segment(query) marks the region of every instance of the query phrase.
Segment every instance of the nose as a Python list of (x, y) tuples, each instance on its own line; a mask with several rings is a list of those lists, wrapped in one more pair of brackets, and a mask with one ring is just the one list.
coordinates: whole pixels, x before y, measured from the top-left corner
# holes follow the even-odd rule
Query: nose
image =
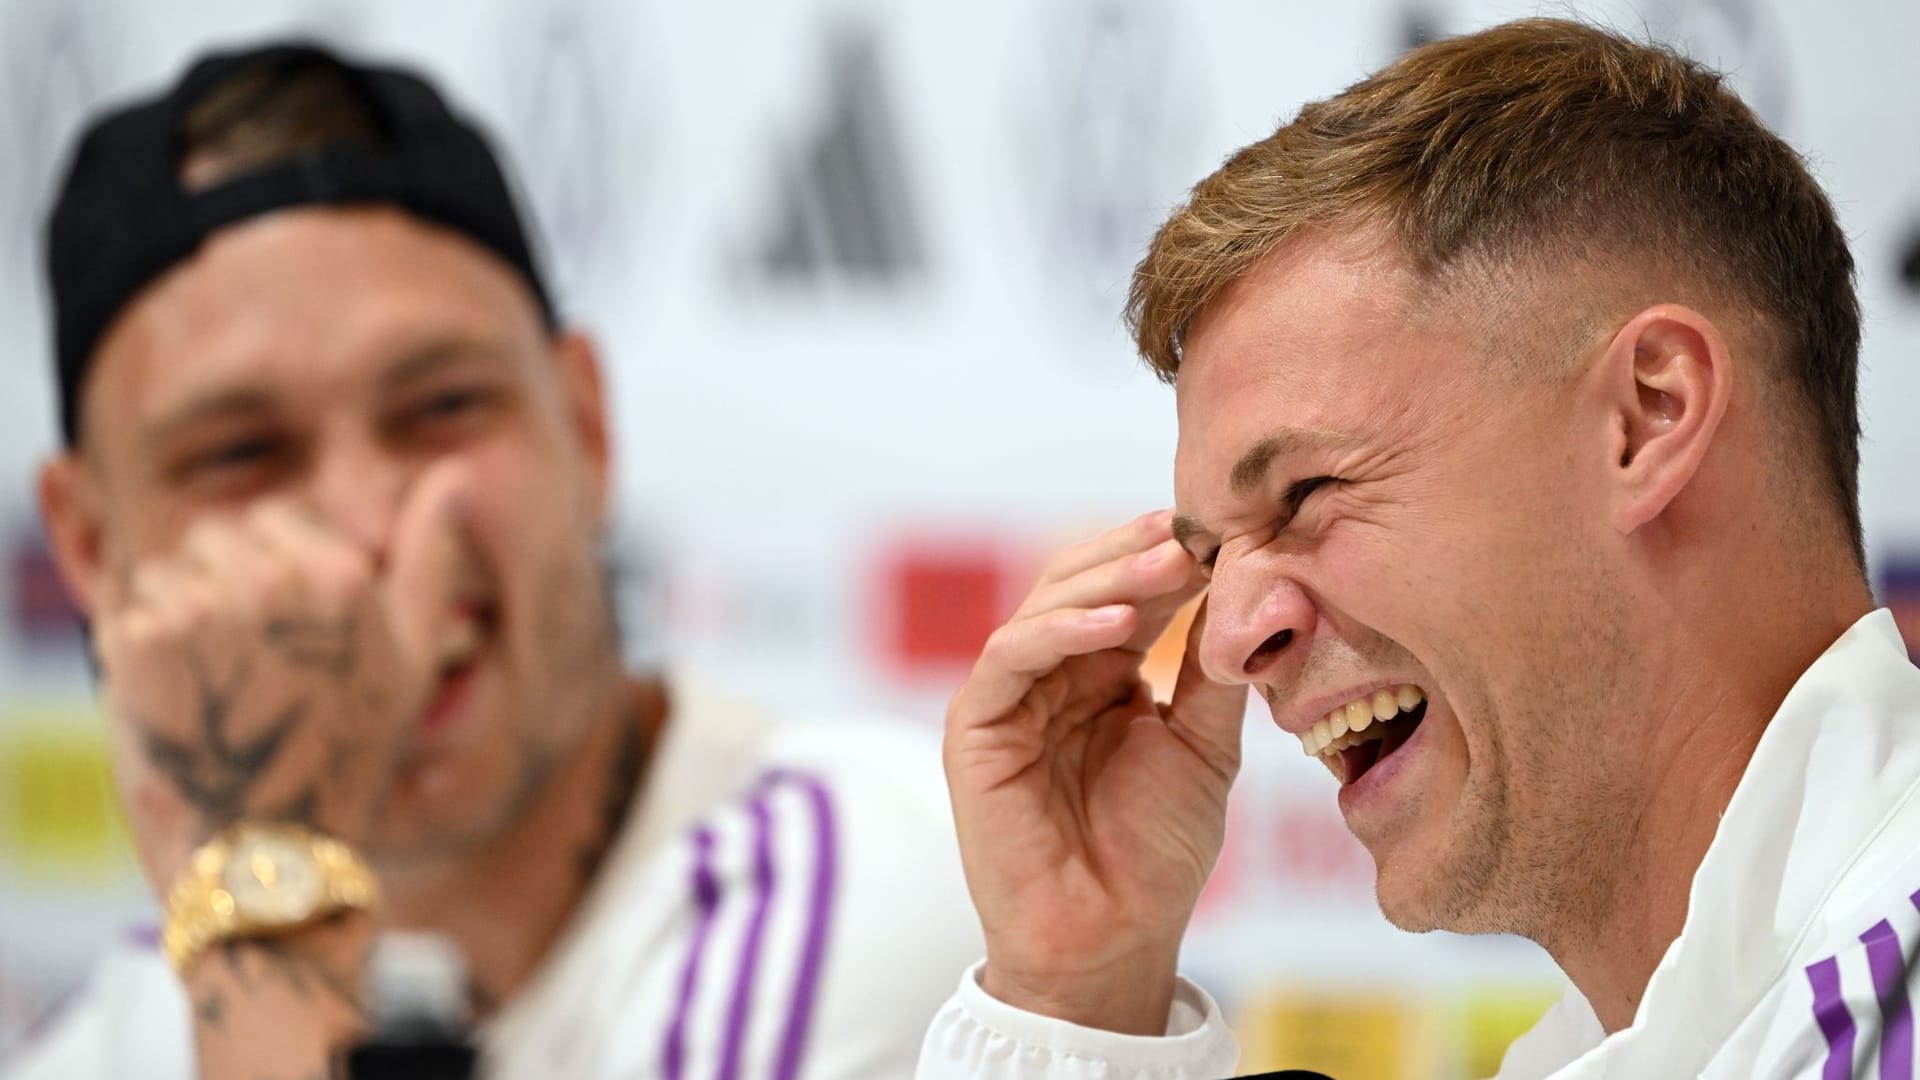
[(1230, 561), (1223, 556), (1216, 566), (1209, 591), (1200, 659), (1207, 676), (1215, 682), (1234, 684), (1272, 684), (1284, 681), (1298, 668), (1307, 652), (1306, 638), (1312, 633), (1316, 618), (1313, 601), (1283, 566), (1252, 556)]
[(404, 494), (418, 469), (412, 464), (367, 443), (357, 440), (328, 448), (313, 470), (307, 494), (310, 502), (326, 522), (379, 559), (383, 557)]

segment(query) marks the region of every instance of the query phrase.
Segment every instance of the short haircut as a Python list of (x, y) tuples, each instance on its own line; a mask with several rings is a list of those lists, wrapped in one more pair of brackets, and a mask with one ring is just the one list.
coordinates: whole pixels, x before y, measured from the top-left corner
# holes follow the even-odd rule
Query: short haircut
[(363, 91), (339, 65), (311, 55), (268, 59), (244, 67), (213, 84), (186, 112), (179, 132), (180, 158), (191, 170), (197, 159), (210, 166), (190, 186), (200, 187), (289, 159), (311, 150), (341, 142), (374, 143), (380, 141), (380, 126), (373, 105)]
[(1858, 499), (1857, 365), (1860, 329), (1853, 260), (1832, 206), (1797, 153), (1763, 124), (1717, 74), (1667, 48), (1571, 21), (1532, 18), (1421, 46), (1334, 97), (1308, 105), (1276, 133), (1239, 151), (1199, 184), (1159, 230), (1133, 278), (1125, 317), (1143, 357), (1165, 382), (1177, 379), (1184, 334), (1207, 306), (1288, 238), (1310, 230), (1380, 227), (1392, 238), (1415, 271), (1431, 281), (1458, 267), (1552, 274), (1571, 260), (1596, 265), (1595, 253), (1630, 245), (1639, 258), (1757, 314), (1775, 357), (1772, 399), (1785, 403), (1783, 460), (1836, 499), (1859, 563), (1865, 563)]

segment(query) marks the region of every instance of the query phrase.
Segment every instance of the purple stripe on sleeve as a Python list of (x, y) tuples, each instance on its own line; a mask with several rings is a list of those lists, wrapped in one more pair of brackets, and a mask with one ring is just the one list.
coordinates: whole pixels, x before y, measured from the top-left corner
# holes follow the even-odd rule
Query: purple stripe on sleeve
[(1822, 1071), (1822, 1080), (1851, 1080), (1855, 1029), (1853, 1019), (1842, 996), (1838, 960), (1830, 957), (1807, 967), (1806, 972), (1812, 988), (1814, 1016), (1829, 1046), (1829, 1053)]
[(719, 1080), (736, 1080), (754, 985), (766, 917), (775, 883), (775, 877), (771, 846), (771, 825), (765, 790), (755, 794), (750, 804), (754, 836), (755, 898), (737, 971), (729, 1010), (722, 1058), (718, 1074)]
[(791, 1008), (773, 1075), (776, 1080), (792, 1080), (797, 1074), (815, 1002), (837, 879), (836, 823), (832, 800), (825, 786), (812, 776), (781, 772), (772, 778), (798, 784), (806, 793), (812, 808), (817, 860), (810, 898), (804, 945)]
[(1879, 1075), (1882, 1080), (1913, 1080), (1913, 1021), (1906, 989), (1906, 961), (1899, 938), (1888, 921), (1883, 919), (1859, 937), (1866, 949), (1876, 994), (1880, 1003), (1882, 1022), (1880, 1041)]
[(683, 966), (678, 997), (667, 1034), (664, 1053), (664, 1074), (667, 1080), (679, 1080), (683, 1076), (685, 1048), (685, 1027), (697, 986), (698, 974), (719, 898), (719, 887), (712, 870), (713, 833), (703, 826), (694, 835), (695, 863), (693, 871), (692, 888), (696, 911), (696, 920), (687, 956)]

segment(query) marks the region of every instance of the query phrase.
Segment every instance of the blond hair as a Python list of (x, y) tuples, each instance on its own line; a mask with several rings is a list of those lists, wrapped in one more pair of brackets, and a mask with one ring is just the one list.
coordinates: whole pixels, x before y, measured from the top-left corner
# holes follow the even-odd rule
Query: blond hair
[(1372, 226), (1386, 230), (1415, 271), (1431, 279), (1458, 267), (1552, 266), (1628, 245), (1715, 294), (1731, 297), (1764, 319), (1806, 448), (1787, 456), (1825, 470), (1860, 560), (1864, 563), (1857, 496), (1859, 315), (1851, 256), (1833, 209), (1799, 157), (1709, 70), (1667, 48), (1564, 20), (1530, 19), (1419, 47), (1333, 98), (1310, 104), (1276, 133), (1239, 151), (1199, 184), (1159, 230), (1133, 278), (1125, 316), (1144, 360), (1168, 383), (1178, 376), (1183, 335), (1208, 305), (1287, 239), (1311, 229)]

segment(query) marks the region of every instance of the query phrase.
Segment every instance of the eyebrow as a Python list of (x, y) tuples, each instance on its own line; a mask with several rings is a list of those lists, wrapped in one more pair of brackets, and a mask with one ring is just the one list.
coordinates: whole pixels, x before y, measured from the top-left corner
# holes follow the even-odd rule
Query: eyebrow
[[(149, 447), (160, 445), (183, 430), (222, 419), (262, 415), (273, 411), (277, 403), (276, 395), (265, 388), (241, 385), (218, 389), (191, 399), (148, 425), (143, 432), (142, 441)], [(428, 376), (462, 359), (479, 358), (496, 364), (507, 359), (497, 348), (468, 339), (455, 338), (438, 340), (408, 351), (400, 360), (389, 365), (379, 379), (383, 391), (391, 392)]]
[(149, 447), (162, 443), (182, 430), (223, 418), (271, 413), (275, 405), (274, 396), (262, 388), (241, 386), (218, 390), (192, 399), (146, 426), (141, 440)]
[(1229, 486), (1236, 496), (1245, 497), (1253, 493), (1265, 478), (1273, 459), (1352, 443), (1352, 438), (1331, 432), (1308, 430), (1287, 430), (1265, 438), (1243, 453), (1229, 473)]
[(425, 377), (462, 359), (481, 359), (498, 365), (508, 359), (502, 351), (491, 345), (463, 338), (437, 340), (409, 351), (398, 361), (390, 365), (380, 378), (382, 389), (390, 391)]
[(1176, 514), (1171, 521), (1172, 537), (1183, 547), (1189, 547), (1189, 541), (1195, 538), (1207, 535), (1208, 531), (1197, 519), (1185, 514)]

